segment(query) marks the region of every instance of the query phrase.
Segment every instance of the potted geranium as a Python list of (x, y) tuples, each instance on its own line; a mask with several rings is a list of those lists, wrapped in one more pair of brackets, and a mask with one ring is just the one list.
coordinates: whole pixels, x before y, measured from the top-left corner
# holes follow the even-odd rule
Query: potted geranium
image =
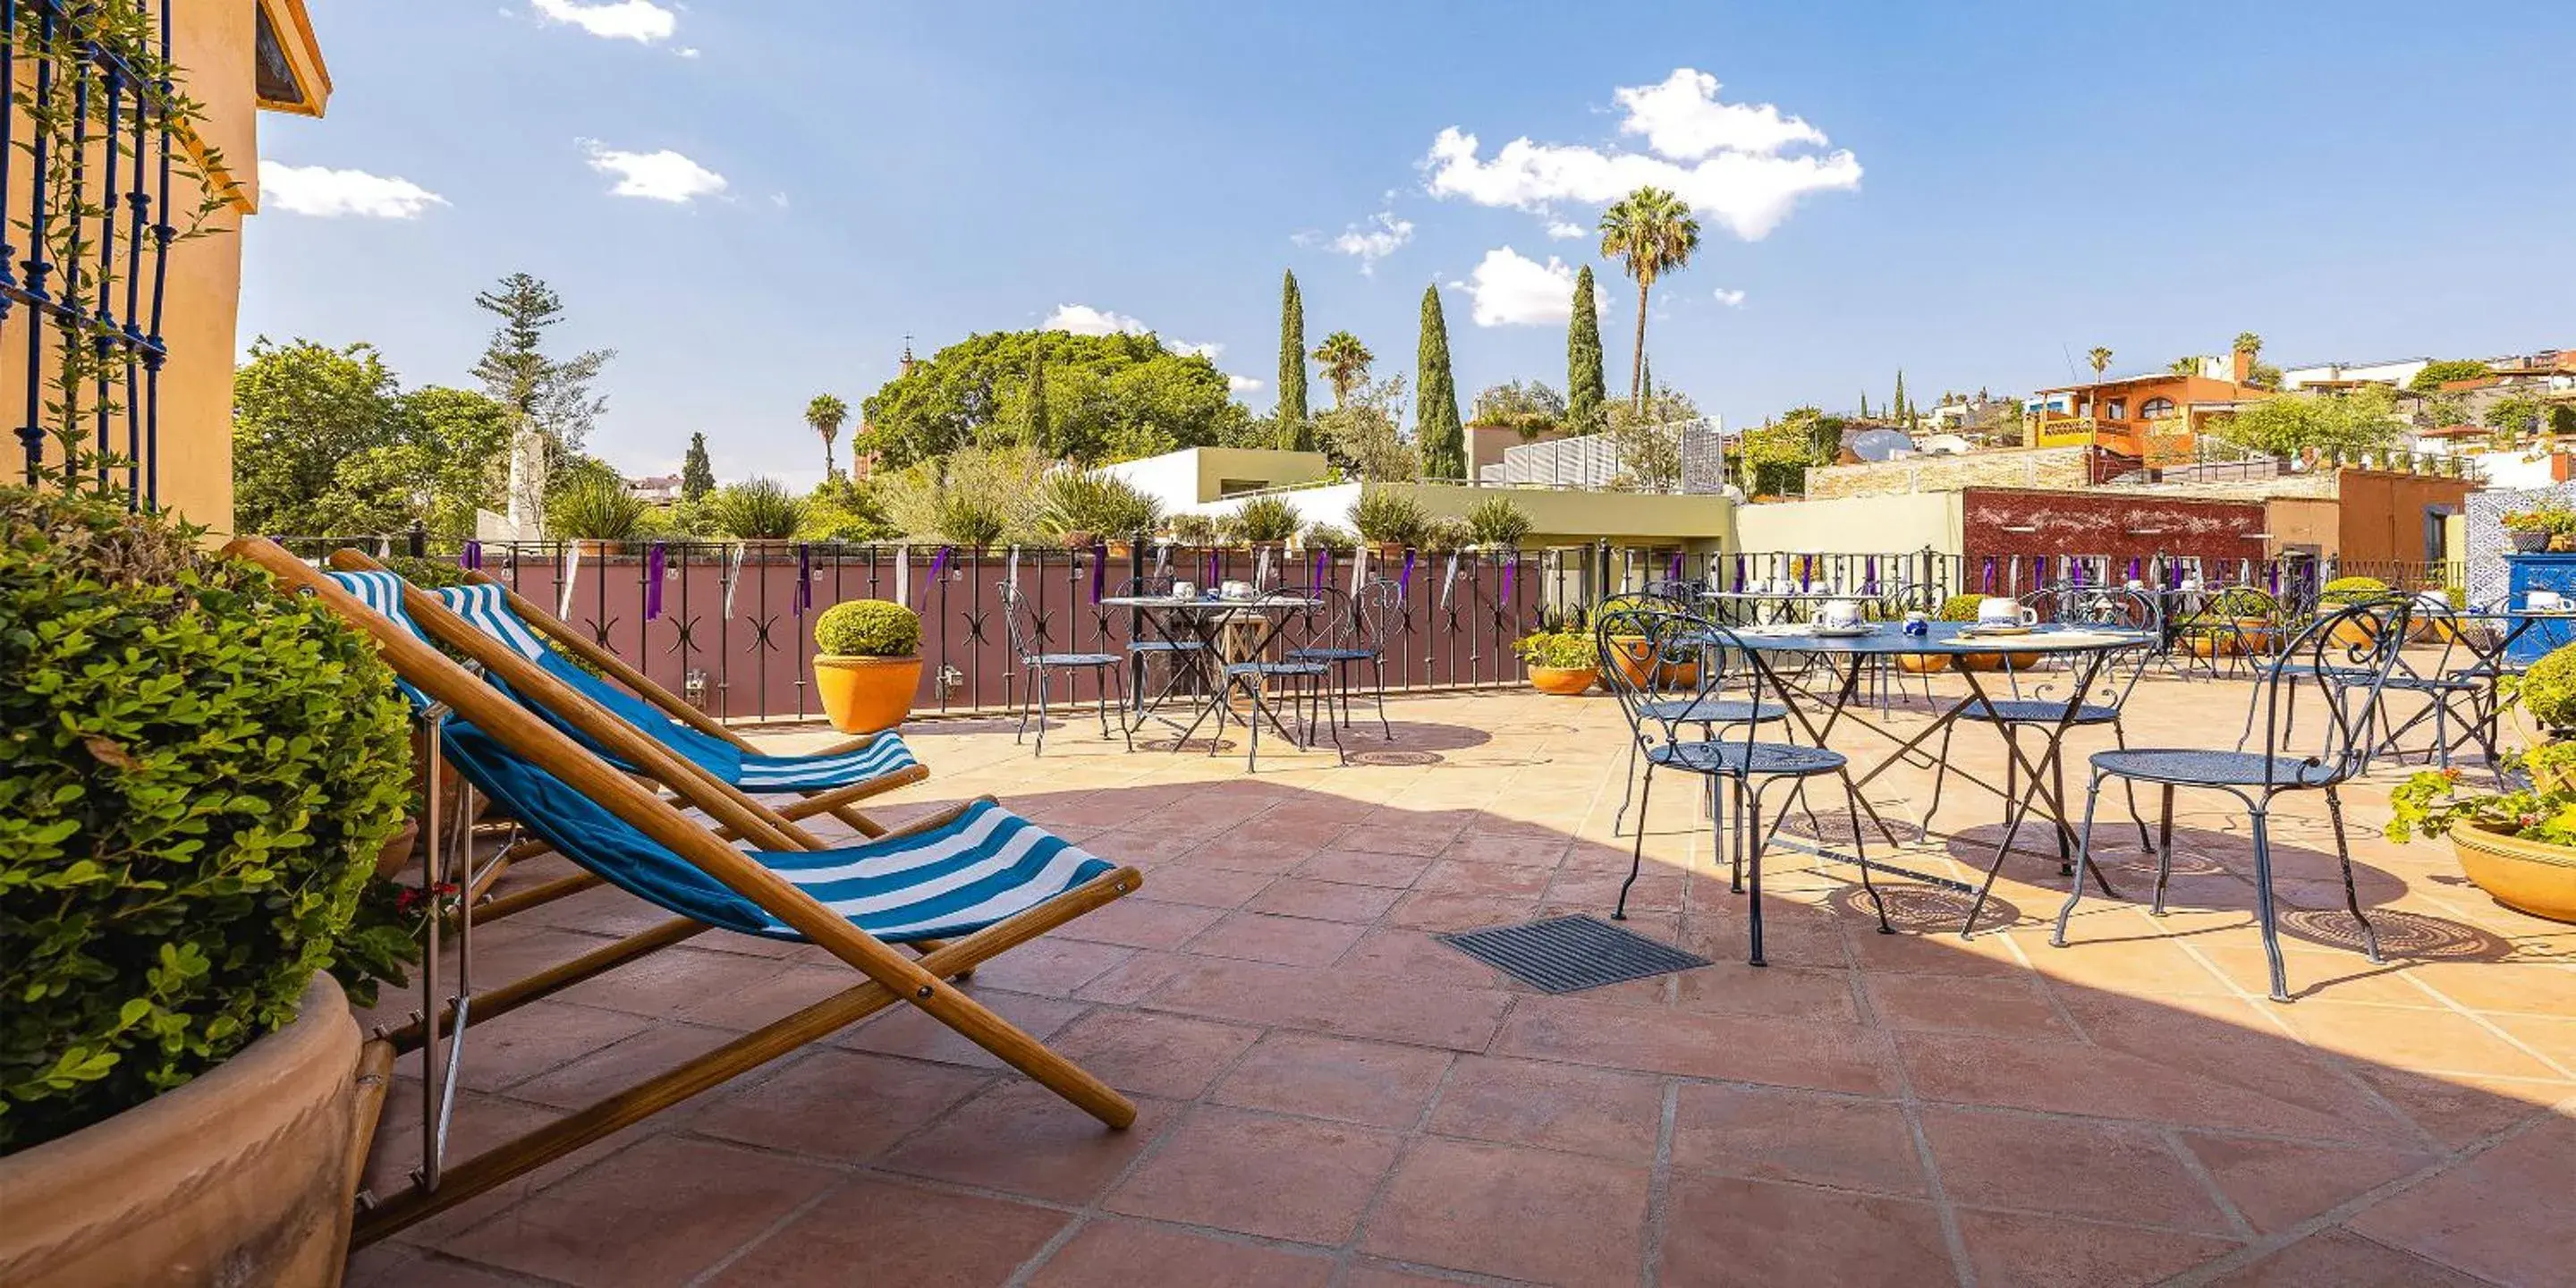
[(2576, 513), (2556, 504), (2545, 504), (2529, 510), (2508, 512), (2501, 516), (2500, 523), (2516, 553), (2539, 553), (2548, 549), (2553, 535), (2576, 527)]
[(1564, 696), (1579, 695), (1589, 690), (1598, 679), (1598, 661), (1595, 645), (1589, 633), (1575, 628), (1562, 631), (1539, 631), (1523, 637), (1515, 645), (1516, 654), (1525, 662), (1532, 685), (1542, 693)]
[(817, 621), (814, 634), (818, 652), (813, 660), (818, 690), (829, 721), (843, 733), (871, 733), (894, 727), (907, 717), (923, 669), (919, 652), (922, 630), (920, 617), (907, 607), (889, 601), (864, 599), (841, 602), (826, 610)]
[(7, 985), (0, 1029), (0, 1283), (336, 1284), (345, 1258), (356, 1159), (367, 1143), (376, 1106), (357, 1079), (361, 1036), (332, 968), (390, 956), (358, 920), (377, 856), (404, 818), (410, 770), (404, 706), (374, 648), (316, 600), (283, 592), (254, 564), (208, 551), (201, 532), (101, 499), (0, 488), (0, 720), (0, 932)]

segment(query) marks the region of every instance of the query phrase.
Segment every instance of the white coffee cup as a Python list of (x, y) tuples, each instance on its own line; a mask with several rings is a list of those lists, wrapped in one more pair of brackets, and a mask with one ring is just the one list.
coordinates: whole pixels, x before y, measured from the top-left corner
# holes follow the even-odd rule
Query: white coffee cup
[(1229, 580), (1222, 583), (1219, 591), (1220, 597), (1231, 600), (1249, 599), (1253, 597), (1253, 589), (1251, 583), (1245, 581)]
[(2534, 589), (2526, 592), (2525, 605), (2527, 611), (2538, 612), (2559, 612), (2564, 606), (2564, 601), (2558, 592)]
[(1859, 600), (1845, 598), (1825, 600), (1820, 604), (1818, 618), (1820, 624), (1831, 628), (1844, 629), (1860, 625), (1863, 618), (1863, 605)]
[(1992, 627), (2035, 626), (2038, 619), (2037, 609), (2020, 605), (2016, 600), (2006, 597), (1986, 597), (1979, 602), (1977, 621), (1979, 625)]
[(1187, 581), (1175, 581), (1172, 586), (1172, 596), (1177, 599), (1196, 599), (1199, 594), (1198, 588), (1195, 583)]

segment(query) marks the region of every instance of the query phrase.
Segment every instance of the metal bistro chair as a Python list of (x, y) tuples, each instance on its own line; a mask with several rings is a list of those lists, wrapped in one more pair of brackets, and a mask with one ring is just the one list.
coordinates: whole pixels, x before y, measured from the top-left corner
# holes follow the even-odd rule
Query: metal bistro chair
[[(2402, 764), (2406, 751), (2400, 740), (2430, 720), (2435, 737), (2425, 750), (2428, 760), (2449, 770), (2453, 751), (2460, 742), (2475, 742), (2491, 769), (2501, 763), (2497, 745), (2502, 706), (2498, 692), (2500, 649), (2490, 649), (2460, 620), (2442, 591), (2416, 593), (2413, 611), (2418, 640), (2428, 637), (2441, 646), (2436, 656), (2420, 664), (2401, 655), (2385, 686), (2390, 690), (2420, 695), (2423, 705), (2392, 726), (2387, 712), (2380, 712), (2381, 735), (2373, 740), (2373, 755), (2384, 753)], [(2454, 721), (2461, 727), (2458, 735), (2451, 733)]]
[[(1958, 716), (1943, 733), (1930, 801), (1922, 816), (1922, 835), (1928, 835), (1929, 821), (1938, 810), (1947, 773), (1951, 739), (1960, 723), (1992, 724), (2007, 741), (2005, 798), (2008, 807), (2019, 800), (2020, 736), (2025, 729), (2035, 732), (2045, 745), (2033, 768), (2045, 766), (2052, 774), (2051, 800), (2065, 801), (2063, 739), (2074, 728), (2108, 728), (2118, 749), (2128, 748), (2121, 713), (2154, 653), (2151, 641), (2105, 658), (2092, 693), (2068, 692), (2061, 698), (2047, 696), (2053, 680), (2038, 678), (2050, 673), (2014, 667), (2008, 654), (2005, 676), (2013, 695), (2008, 699), (1962, 699)], [(2157, 607), (2147, 595), (2123, 589), (2065, 585), (2024, 595), (2019, 602), (2037, 611), (2041, 622), (2143, 632), (2153, 641), (2159, 630)], [(2061, 875), (2074, 874), (2072, 838), (2064, 818), (2050, 822), (2057, 838)], [(1961, 932), (1967, 937), (2008, 852), (2001, 846)], [(2153, 850), (2132, 789), (2128, 804), (2143, 849)], [(2059, 675), (2070, 682), (2090, 662), (2078, 662)], [(2007, 830), (2007, 843), (2029, 814), (2025, 808)], [(2024, 679), (2031, 679), (2030, 696), (2023, 695)]]
[[(1880, 933), (1894, 933), (1870, 876), (1856, 795), (1844, 755), (1828, 749), (1754, 740), (1749, 722), (1742, 740), (1684, 733), (1706, 728), (1694, 715), (1700, 702), (1723, 700), (1727, 656), (1743, 646), (1732, 631), (1691, 615), (1638, 606), (1612, 606), (1597, 614), (1596, 637), (1603, 683), (1616, 695), (1647, 768), (1639, 792), (1640, 822), (1629, 874), (1621, 888), (1613, 919), (1625, 920), (1625, 901), (1642, 868), (1646, 808), (1656, 768), (1684, 771), (1729, 784), (1734, 827), (1729, 842), (1731, 890), (1749, 894), (1749, 964), (1765, 966), (1761, 902), (1762, 804), (1769, 787), (1782, 779), (1801, 784), (1808, 778), (1832, 774), (1842, 779), (1862, 883), (1878, 914)], [(1713, 827), (1724, 834), (1730, 811), (1713, 811)]]
[[(1747, 669), (1745, 698), (1729, 698), (1720, 693), (1662, 696), (1646, 699), (1647, 714), (1658, 720), (1698, 726), (1704, 738), (1714, 738), (1719, 727), (1750, 726), (1788, 720), (1790, 712), (1784, 703), (1762, 701), (1759, 677)], [(1615, 596), (1605, 601), (1595, 613), (1596, 623), (1612, 615), (1649, 611), (1678, 615), (1714, 625), (1712, 618), (1697, 607), (1698, 599), (1669, 598), (1650, 588), (1646, 592)], [(1603, 674), (1617, 670), (1622, 676), (1646, 675), (1644, 654), (1651, 651), (1653, 641), (1623, 637), (1614, 642), (1618, 654), (1603, 653)], [(1621, 806), (1614, 816), (1613, 836), (1620, 834), (1626, 812), (1635, 795), (1640, 744), (1632, 738)]]
[[(2353, 605), (2312, 622), (2289, 642), (2283, 659), (2304, 658), (2305, 671), (2277, 664), (2257, 682), (2251, 701), (2265, 716), (2261, 750), (2131, 749), (2095, 753), (2079, 859), (2088, 862), (2094, 812), (2104, 780), (2115, 777), (2160, 785), (2163, 799), (2153, 911), (2161, 916), (2171, 865), (2171, 821), (2175, 789), (2189, 787), (2226, 791), (2247, 806), (2252, 826), (2256, 914), (2267, 956), (2271, 1000), (2289, 1002), (2284, 964), (2277, 939), (2268, 815), (2274, 797), (2296, 791), (2323, 791), (2332, 822), (2348, 910), (2357, 922), (2368, 960), (2382, 962), (2373, 928), (2358, 903), (2338, 786), (2363, 771), (2371, 749), (2368, 731), (2411, 624), (2412, 601), (2399, 599)], [(2281, 730), (2303, 674), (2325, 677), (2326, 731), (2313, 755), (2296, 757), (2278, 752)], [(2059, 912), (2050, 942), (2064, 948), (2068, 922), (2083, 893), (2079, 878)]]
[[(1255, 772), (1262, 724), (1277, 722), (1268, 690), (1275, 682), (1290, 692), (1292, 720), (1297, 700), (1308, 702), (1304, 742), (1290, 741), (1302, 750), (1313, 745), (1318, 716), (1330, 699), (1325, 689), (1334, 669), (1330, 662), (1293, 657), (1298, 649), (1314, 647), (1319, 636), (1333, 629), (1327, 619), (1330, 587), (1281, 586), (1256, 597), (1249, 611), (1260, 614), (1268, 640), (1280, 646), (1281, 656), (1275, 660), (1256, 656), (1227, 662), (1221, 668), (1222, 684), (1212, 706), (1217, 726), (1211, 736), (1211, 757), (1220, 747), (1234, 692), (1241, 688), (1250, 708), (1241, 716), (1248, 728), (1247, 772)], [(1348, 763), (1338, 725), (1326, 714), (1322, 724), (1331, 730), (1339, 762)], [(1274, 633), (1265, 621), (1273, 612), (1285, 614)]]
[(1043, 652), (1043, 624), (1035, 622), (1026, 599), (1015, 583), (1005, 580), (998, 587), (1009, 644), (1029, 682), (1020, 689), (1019, 725), (1014, 743), (1023, 740), (1033, 705), (1037, 718), (1036, 754), (1042, 757), (1052, 675), (1059, 672), (1092, 672), (1096, 684), (1102, 739), (1110, 737), (1110, 707), (1113, 692), (1123, 713), (1117, 725), (1129, 751), (1133, 750), (1132, 731), (1123, 716), (1125, 656), (1114, 653)]
[(1351, 724), (1350, 701), (1353, 668), (1365, 662), (1370, 668), (1375, 708), (1386, 740), (1393, 741), (1392, 729), (1386, 713), (1385, 653), (1391, 634), (1390, 627), (1400, 610), (1403, 589), (1396, 580), (1380, 577), (1365, 582), (1356, 595), (1346, 595), (1336, 587), (1316, 586), (1311, 591), (1327, 602), (1312, 643), (1287, 649), (1282, 656), (1290, 662), (1322, 662), (1332, 667), (1342, 723)]
[[(1195, 637), (1173, 638), (1142, 637), (1141, 632), (1126, 644), (1127, 667), (1135, 678), (1135, 704), (1131, 726), (1140, 724), (1186, 685), (1214, 682), (1206, 667), (1207, 645)], [(1176, 580), (1167, 573), (1132, 577), (1120, 583), (1112, 597), (1169, 597)], [(1149, 696), (1146, 691), (1149, 660), (1163, 659), (1168, 672), (1161, 687)]]

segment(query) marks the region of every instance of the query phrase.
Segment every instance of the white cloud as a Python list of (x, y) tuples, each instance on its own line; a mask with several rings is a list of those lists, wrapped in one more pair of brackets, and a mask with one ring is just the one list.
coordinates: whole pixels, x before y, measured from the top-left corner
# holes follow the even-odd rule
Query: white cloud
[(269, 208), (318, 217), (351, 216), (394, 219), (416, 219), (428, 206), (449, 204), (444, 198), (403, 178), (377, 175), (354, 169), (334, 169), (322, 166), (300, 167), (263, 159), (259, 172), (264, 198)]
[(533, 10), (544, 22), (576, 26), (596, 37), (652, 43), (669, 38), (676, 31), (677, 13), (645, 0), (530, 0)]
[(1256, 379), (1229, 374), (1227, 378), (1230, 391), (1240, 393), (1256, 391), (1264, 387), (1264, 382)]
[[(1041, 329), (1064, 331), (1076, 335), (1156, 334), (1156, 329), (1137, 318), (1082, 304), (1059, 304), (1041, 323)], [(1180, 354), (1202, 356), (1214, 362), (1226, 347), (1220, 342), (1191, 343), (1160, 336), (1166, 348)]]
[(1545, 230), (1551, 239), (1574, 239), (1584, 237), (1589, 230), (1577, 223), (1559, 220), (1550, 222)]
[(1334, 252), (1358, 258), (1363, 275), (1372, 274), (1375, 261), (1392, 254), (1411, 240), (1415, 227), (1411, 221), (1400, 219), (1390, 211), (1382, 211), (1369, 219), (1365, 225), (1353, 224), (1327, 244)]
[(1627, 109), (1621, 133), (1646, 135), (1654, 154), (1512, 139), (1488, 159), (1481, 157), (1478, 137), (1453, 126), (1440, 131), (1422, 164), (1432, 195), (1460, 197), (1480, 205), (1544, 212), (1556, 201), (1604, 205), (1643, 185), (1672, 189), (1699, 214), (1715, 220), (1745, 240), (1759, 240), (1785, 220), (1799, 198), (1811, 192), (1855, 189), (1863, 172), (1852, 152), (1783, 154), (1791, 144), (1824, 143), (1823, 134), (1768, 105), (1752, 108), (1714, 102), (1715, 80), (1684, 68), (1659, 86), (1621, 88), (1616, 94)]
[[(1478, 326), (1533, 325), (1564, 322), (1570, 317), (1576, 276), (1574, 267), (1551, 255), (1543, 266), (1506, 246), (1489, 250), (1465, 281), (1451, 284), (1467, 291), (1472, 300), (1471, 318)], [(1596, 303), (1605, 311), (1608, 304), (1607, 294), (1596, 285)]]
[(790, 208), (791, 202), (789, 195), (783, 191), (770, 194), (769, 201), (776, 207), (782, 209)]
[(727, 179), (679, 153), (666, 149), (649, 153), (629, 152), (609, 148), (594, 140), (581, 140), (594, 170), (619, 177), (619, 182), (610, 190), (612, 195), (634, 197), (683, 204), (700, 197), (721, 195), (728, 187)]
[(1659, 85), (1617, 88), (1613, 97), (1628, 113), (1620, 128), (1621, 134), (1644, 135), (1651, 150), (1678, 160), (1694, 160), (1719, 151), (1773, 154), (1792, 144), (1826, 145), (1827, 137), (1796, 116), (1783, 116), (1775, 106), (1721, 103), (1716, 100), (1721, 85), (1713, 75), (1681, 67)]
[(1713, 296), (1718, 303), (1730, 308), (1741, 307), (1747, 295), (1743, 290), (1720, 287), (1715, 289)]
[(701, 55), (701, 51), (695, 47), (684, 47), (675, 51), (677, 57), (684, 59), (698, 59)]

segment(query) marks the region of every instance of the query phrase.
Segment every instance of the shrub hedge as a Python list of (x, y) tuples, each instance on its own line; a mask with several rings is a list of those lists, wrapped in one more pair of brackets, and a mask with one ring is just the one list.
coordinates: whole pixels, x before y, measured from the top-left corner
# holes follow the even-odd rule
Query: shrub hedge
[(840, 602), (825, 611), (816, 622), (815, 639), (819, 651), (828, 655), (891, 657), (911, 656), (918, 651), (922, 632), (921, 620), (913, 610), (890, 601), (864, 599)]

